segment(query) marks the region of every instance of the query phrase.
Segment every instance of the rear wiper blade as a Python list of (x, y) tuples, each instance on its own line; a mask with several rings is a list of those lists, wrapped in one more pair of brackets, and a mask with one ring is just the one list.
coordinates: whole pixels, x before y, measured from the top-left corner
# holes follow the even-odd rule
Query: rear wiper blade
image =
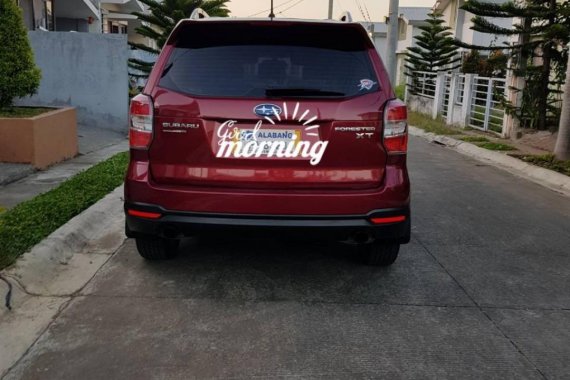
[(336, 97), (345, 96), (345, 94), (341, 92), (321, 90), (317, 89), (301, 88), (272, 88), (270, 89), (266, 89), (265, 92), (266, 96), (304, 96), (308, 97), (317, 96), (325, 96)]

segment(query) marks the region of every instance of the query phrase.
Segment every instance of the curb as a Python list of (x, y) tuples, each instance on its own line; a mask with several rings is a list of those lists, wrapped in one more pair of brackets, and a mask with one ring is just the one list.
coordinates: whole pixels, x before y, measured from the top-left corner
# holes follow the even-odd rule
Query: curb
[[(122, 202), (123, 186), (121, 185), (92, 206), (70, 220), (18, 259), (15, 264), (0, 273), (12, 282), (14, 290), (11, 311), (0, 307), (0, 379), (18, 361), (80, 290), (87, 284), (98, 271), (126, 240), (123, 227), (124, 220)], [(0, 296), (8, 289), (0, 283)]]
[[(17, 164), (23, 166), (16, 171), (8, 170), (8, 174), (0, 173), (0, 187), (5, 186), (33, 174), (37, 170), (31, 165), (21, 164)], [(5, 165), (11, 165), (9, 164), (4, 164)]]
[(473, 144), (455, 139), (447, 136), (437, 135), (433, 133), (424, 131), (418, 127), (409, 126), (409, 131), (410, 135), (422, 138), (430, 142), (434, 142), (450, 148), (462, 154), (483, 162), (490, 163), (496, 167), (509, 172), (519, 177), (526, 179), (564, 195), (570, 197), (570, 177), (541, 167), (536, 166), (505, 154), (481, 148)]

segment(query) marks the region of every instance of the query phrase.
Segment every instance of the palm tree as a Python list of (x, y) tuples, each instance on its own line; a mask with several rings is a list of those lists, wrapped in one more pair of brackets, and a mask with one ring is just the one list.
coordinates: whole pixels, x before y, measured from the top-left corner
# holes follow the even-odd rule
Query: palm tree
[[(134, 12), (133, 14), (144, 23), (141, 27), (136, 28), (136, 32), (155, 41), (157, 48), (150, 47), (146, 45), (137, 43), (128, 43), (132, 48), (142, 50), (155, 55), (159, 54), (162, 48), (175, 25), (182, 19), (188, 18), (196, 8), (201, 8), (211, 16), (226, 17), (230, 14), (226, 4), (230, 0), (138, 0), (148, 6), (149, 13)], [(148, 77), (154, 62), (148, 62), (140, 59), (130, 58), (128, 66), (136, 71), (130, 75), (137, 77)]]
[(554, 153), (557, 159), (562, 160), (570, 160), (570, 53), (569, 56), (569, 62), (567, 68), (565, 86), (563, 94), (563, 102), (560, 119), (558, 135)]

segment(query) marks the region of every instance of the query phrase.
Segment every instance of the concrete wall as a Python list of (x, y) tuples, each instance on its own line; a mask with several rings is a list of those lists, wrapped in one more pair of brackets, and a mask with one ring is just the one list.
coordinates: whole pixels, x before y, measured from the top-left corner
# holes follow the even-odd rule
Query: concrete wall
[(407, 100), (407, 104), (410, 110), (430, 115), (432, 114), (433, 106), (434, 99), (422, 96), (412, 95), (410, 94)]
[(16, 103), (23, 105), (72, 106), (77, 108), (78, 123), (88, 126), (127, 131), (128, 123), (128, 80), (127, 61), (129, 53), (126, 36), (116, 35), (81, 33), (29, 31), (29, 35), (36, 62), (42, 72), (42, 80), (37, 94), (30, 98), (22, 99)]

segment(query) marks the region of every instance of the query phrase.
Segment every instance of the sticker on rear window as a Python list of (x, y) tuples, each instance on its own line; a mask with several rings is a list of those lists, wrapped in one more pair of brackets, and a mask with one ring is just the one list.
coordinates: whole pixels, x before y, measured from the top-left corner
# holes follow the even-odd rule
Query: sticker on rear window
[(359, 91), (365, 90), (369, 90), (373, 88), (377, 83), (378, 82), (373, 81), (370, 79), (362, 79), (359, 84)]

